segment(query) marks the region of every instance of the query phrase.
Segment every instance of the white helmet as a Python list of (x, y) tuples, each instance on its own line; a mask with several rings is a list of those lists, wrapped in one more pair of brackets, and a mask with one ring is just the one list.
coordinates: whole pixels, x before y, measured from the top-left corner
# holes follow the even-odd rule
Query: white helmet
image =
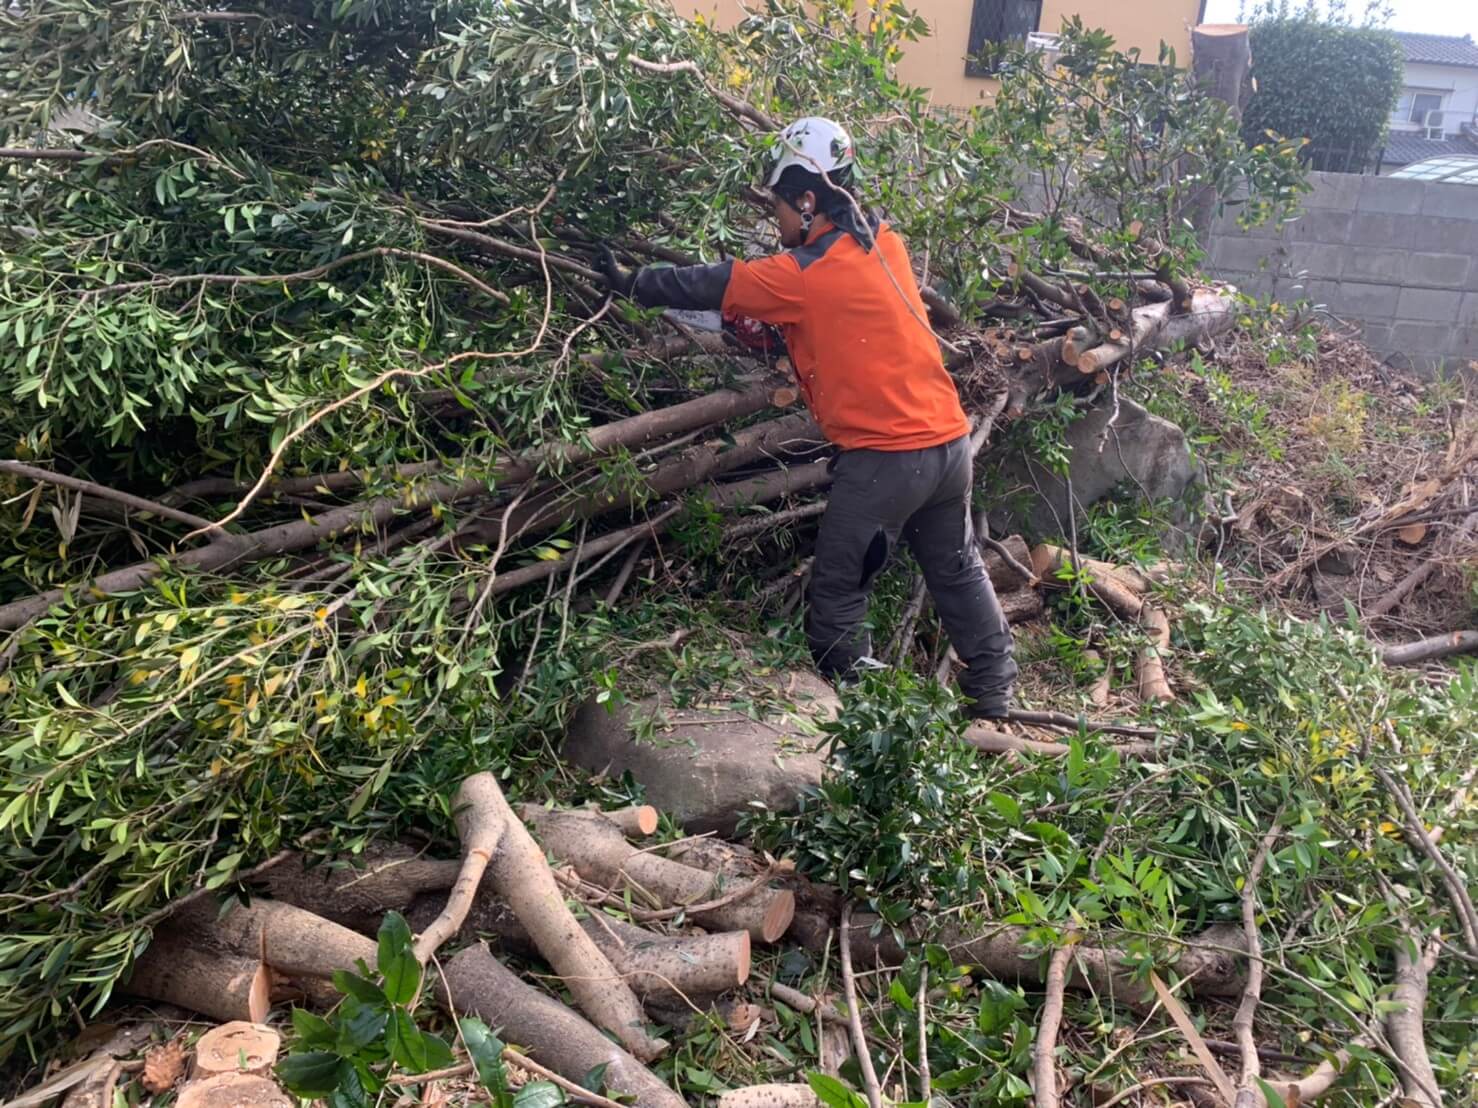
[(854, 149), (850, 135), (840, 124), (822, 117), (806, 117), (792, 123), (781, 132), (780, 139), (775, 148), (775, 162), (765, 186), (773, 189), (787, 168), (795, 165), (815, 174), (827, 174), (851, 167), (854, 163)]

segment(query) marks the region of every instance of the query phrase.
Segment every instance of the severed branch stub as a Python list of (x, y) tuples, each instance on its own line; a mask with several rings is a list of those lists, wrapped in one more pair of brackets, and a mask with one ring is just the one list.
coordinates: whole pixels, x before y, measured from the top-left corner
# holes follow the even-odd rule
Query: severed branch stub
[(489, 789), (501, 791), (490, 774), (478, 774), (464, 780), (455, 798), (455, 821), (463, 844), (464, 856), (461, 871), (449, 895), (443, 912), (416, 940), (413, 952), (419, 963), (425, 965), (441, 945), (457, 933), (470, 911), (483, 875), (504, 834), (505, 826), (489, 796)]
[(1264, 972), (1261, 942), (1256, 920), (1257, 910), (1257, 884), (1270, 852), (1280, 830), (1276, 821), (1263, 838), (1245, 877), (1241, 897), (1241, 909), (1248, 959), (1247, 979), (1233, 1023), (1236, 1038), (1241, 1050), (1241, 1071), (1233, 1108), (1262, 1108), (1266, 1099), (1257, 1083), (1261, 1074), (1260, 1059), (1254, 1034), (1255, 1013), (1260, 1000)]

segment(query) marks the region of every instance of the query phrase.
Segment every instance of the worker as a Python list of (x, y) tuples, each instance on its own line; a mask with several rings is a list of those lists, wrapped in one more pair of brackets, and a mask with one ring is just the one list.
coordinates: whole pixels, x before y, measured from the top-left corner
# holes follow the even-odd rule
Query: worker
[(819, 671), (837, 684), (853, 680), (864, 670), (877, 667), (864, 626), (871, 586), (900, 540), (909, 544), (955, 651), (966, 666), (960, 680), (968, 714), (976, 718), (1005, 718), (1016, 673), (1010, 633), (979, 553), (971, 521), (972, 455), (968, 422), (931, 330), (903, 241), (890, 227), (862, 209), (851, 192), (855, 152), (847, 130), (831, 120), (810, 116), (782, 131), (767, 182), (784, 252), (752, 260), (730, 260), (704, 265), (623, 269), (608, 248), (602, 248), (600, 267), (611, 288), (645, 306), (721, 311), (726, 320), (752, 319), (779, 326), (804, 400), (827, 439), (838, 446), (829, 501), (819, 527), (807, 603), (806, 635)]

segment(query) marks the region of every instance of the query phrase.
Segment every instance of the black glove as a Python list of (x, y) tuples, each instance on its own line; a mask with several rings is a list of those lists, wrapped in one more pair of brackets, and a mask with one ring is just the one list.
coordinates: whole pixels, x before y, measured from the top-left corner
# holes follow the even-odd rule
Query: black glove
[(630, 296), (636, 282), (636, 273), (621, 266), (612, 250), (606, 244), (600, 244), (597, 262), (597, 267), (607, 285), (611, 290), (624, 296)]

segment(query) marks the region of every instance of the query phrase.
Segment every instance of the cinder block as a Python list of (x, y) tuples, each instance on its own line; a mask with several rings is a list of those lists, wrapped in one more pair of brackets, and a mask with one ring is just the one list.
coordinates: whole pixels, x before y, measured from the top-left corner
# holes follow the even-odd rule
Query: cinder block
[(1471, 258), (1463, 254), (1437, 253), (1414, 253), (1407, 256), (1406, 283), (1416, 286), (1442, 288), (1464, 288), (1471, 266)]
[(1464, 325), (1478, 325), (1478, 292), (1468, 292), (1463, 297), (1457, 315), (1457, 323)]
[(1422, 182), (1404, 179), (1374, 176), (1363, 176), (1361, 180), (1358, 210), (1362, 212), (1405, 214), (1421, 214), (1425, 187)]
[(1274, 240), (1254, 239), (1241, 234), (1214, 239), (1211, 245), (1211, 259), (1213, 267), (1219, 270), (1242, 272), (1253, 272), (1264, 267), (1265, 259), (1272, 258), (1266, 263), (1270, 267), (1278, 266), (1281, 256), (1280, 248)]
[(1431, 216), (1478, 221), (1478, 190), (1470, 185), (1443, 183), (1427, 183), (1423, 189), (1422, 214)]
[[(1341, 243), (1355, 240), (1351, 237), (1357, 213), (1345, 210), (1318, 209), (1309, 211), (1299, 218), (1285, 225), (1284, 239), (1291, 242), (1302, 241), (1324, 243)], [(1373, 215), (1364, 218), (1389, 220), (1389, 216)], [(1381, 245), (1388, 240), (1381, 239)]]
[(1345, 255), (1350, 248), (1342, 244), (1330, 244), (1307, 242), (1288, 243), (1285, 248), (1286, 258), (1284, 268), (1292, 275), (1302, 275), (1314, 278), (1339, 278), (1345, 264)]
[(1344, 278), (1399, 285), (1407, 281), (1409, 251), (1400, 248), (1365, 246), (1347, 246), (1343, 274)]
[(1391, 335), (1392, 348), (1411, 354), (1447, 354), (1453, 349), (1454, 327), (1451, 323), (1399, 320), (1392, 326)]
[(1307, 278), (1302, 280), (1303, 288), (1303, 298), (1310, 303), (1327, 307), (1339, 297), (1339, 282), (1329, 279)]
[(1392, 324), (1389, 320), (1363, 320), (1361, 324), (1362, 340), (1372, 349), (1382, 354), (1391, 350)]
[(1404, 237), (1396, 243), (1414, 251), (1444, 253), (1478, 253), (1478, 220), (1445, 219), (1422, 216), (1418, 217), (1394, 217), (1403, 221), (1400, 232)]
[[(1347, 241), (1353, 245), (1363, 245), (1385, 247), (1409, 246), (1408, 237), (1401, 232), (1409, 230), (1403, 226), (1408, 220), (1393, 214), (1369, 212), (1356, 212), (1350, 219), (1346, 238), (1333, 240), (1320, 236), (1314, 241)], [(1342, 213), (1326, 212), (1316, 214), (1334, 216)]]
[(1303, 198), (1303, 204), (1306, 209), (1334, 209), (1350, 211), (1357, 207), (1361, 189), (1362, 178), (1359, 174), (1322, 172), (1309, 174), (1309, 179), (1314, 189)]
[(1273, 275), (1266, 271), (1258, 273), (1220, 273), (1219, 277), (1233, 285), (1240, 292), (1256, 300), (1265, 302), (1272, 297), (1275, 283)]
[(1336, 298), (1329, 305), (1333, 314), (1358, 319), (1394, 318), (1397, 314), (1398, 290), (1390, 285), (1345, 281), (1341, 281)]
[(1469, 360), (1478, 360), (1478, 322), (1455, 329), (1453, 353), (1460, 359)]
[(1443, 290), (1409, 287), (1401, 289), (1396, 312), (1398, 320), (1411, 321), (1438, 321), (1450, 324), (1457, 322), (1459, 310), (1464, 294), (1455, 290)]

